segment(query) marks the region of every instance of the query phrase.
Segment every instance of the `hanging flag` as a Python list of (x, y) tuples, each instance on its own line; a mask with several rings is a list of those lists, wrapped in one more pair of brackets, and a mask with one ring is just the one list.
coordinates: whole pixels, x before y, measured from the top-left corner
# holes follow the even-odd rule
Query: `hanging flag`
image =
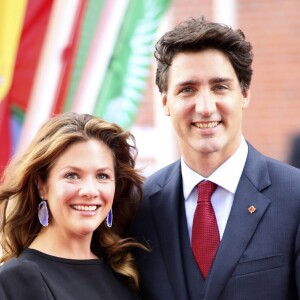
[[(18, 43), (14, 46), (16, 47), (14, 68), (12, 69), (11, 82), (5, 98), (0, 105), (0, 134), (1, 138), (0, 157), (0, 174), (3, 171), (9, 159), (15, 152), (16, 146), (18, 142), (24, 116), (28, 103), (36, 65), (39, 55), (40, 46), (42, 42), (44, 29), (46, 26), (51, 6), (53, 0), (32, 0), (28, 1), (10, 0), (0, 2), (0, 14), (4, 14), (8, 13), (8, 6), (2, 7), (7, 1), (11, 4), (12, 13), (9, 18), (10, 26), (6, 26), (0, 28), (5, 31), (0, 33), (0, 40), (8, 34), (13, 35), (11, 30), (15, 25), (19, 23), (19, 34)], [(17, 9), (18, 14), (16, 15), (16, 9), (22, 2), (26, 4), (23, 10), (23, 15), (20, 17), (20, 10)], [(8, 49), (9, 43), (6, 43), (7, 50), (10, 54), (14, 53), (14, 49), (12, 45)], [(1, 16), (0, 18), (0, 23), (4, 21)], [(3, 53), (0, 49), (0, 53)]]
[(58, 114), (62, 112), (64, 107), (71, 78), (72, 73), (74, 66), (76, 56), (78, 49), (81, 33), (82, 23), (83, 23), (88, 3), (88, 0), (81, 0), (79, 3), (78, 10), (74, 22), (70, 40), (69, 44), (63, 52), (62, 59), (64, 66), (60, 77), (60, 81), (58, 85), (57, 95), (56, 95), (53, 107), (53, 113)]
[(3, 100), (9, 90), (12, 79), (16, 56), (18, 48), (19, 40), (23, 24), (27, 0), (1, 0), (0, 5), (0, 101)]
[[(0, 130), (2, 146), (0, 148), (0, 172), (17, 145), (18, 152), (23, 150), (43, 122), (52, 114), (72, 110), (92, 113), (128, 128), (133, 122), (143, 95), (152, 60), (153, 42), (161, 18), (171, 0), (29, 0), (0, 0)], [(6, 33), (13, 31), (13, 27), (19, 25), (19, 35), (15, 34), (14, 51)], [(10, 70), (1, 66), (3, 61), (10, 66)], [(21, 3), (23, 3), (23, 24), (21, 16)], [(8, 19), (9, 26), (2, 26)], [(1, 28), (5, 33), (1, 34)], [(13, 34), (9, 33), (11, 39)], [(19, 36), (20, 40), (15, 39)]]
[(72, 35), (74, 27), (74, 23), (78, 14), (78, 9), (80, 8), (81, 0), (63, 0), (65, 1), (55, 0), (50, 15), (37, 67), (33, 80), (33, 84), (25, 117), (17, 149), (17, 153), (23, 151), (33, 138), (38, 130), (47, 119), (52, 115), (55, 104), (55, 98), (60, 85), (61, 74), (63, 73), (66, 61), (62, 59), (64, 51), (68, 48)]
[(102, 11), (105, 4), (103, 0), (90, 0), (87, 7), (82, 26), (81, 33), (81, 37), (76, 58), (75, 59), (74, 66), (69, 87), (67, 96), (64, 107), (64, 111), (69, 111), (69, 110), (81, 112), (80, 108), (75, 108), (75, 106), (79, 106), (81, 102), (85, 102), (89, 101), (89, 97), (85, 95), (83, 100), (78, 94), (83, 94), (77, 91), (82, 89), (83, 84), (90, 79), (95, 80), (94, 78), (91, 78), (91, 73), (85, 74), (85, 70), (87, 63), (89, 55), (97, 30), (97, 25), (101, 16)]
[[(90, 46), (85, 56), (86, 58), (80, 75), (80, 79), (76, 87), (76, 91), (72, 100), (71, 110), (76, 112), (93, 113), (99, 89), (101, 87), (107, 68), (109, 64), (114, 47), (122, 24), (129, 0), (110, 0), (105, 2), (97, 18), (88, 18), (83, 36), (89, 37), (92, 31), (93, 33), (93, 40), (89, 43), (90, 40), (86, 41), (86, 38), (82, 40), (82, 44)], [(90, 12), (94, 15), (97, 10), (94, 9)], [(94, 30), (85, 30), (91, 26)], [(82, 62), (82, 56), (78, 56), (81, 62)], [(94, 19), (97, 22), (93, 22)]]
[(9, 106), (9, 101), (7, 94), (11, 85), (17, 52), (24, 19), (27, 2), (26, 0), (1, 0), (0, 5), (0, 134), (1, 138), (0, 157), (0, 174), (1, 174), (12, 153), (12, 147), (11, 126), (10, 122), (11, 116), (10, 117), (11, 112)]
[(11, 110), (11, 126), (12, 130), (13, 152), (15, 152), (19, 139), (20, 134), (24, 119), (25, 114), (28, 108), (30, 96), (41, 51), (44, 40), (45, 33), (47, 28), (50, 14), (52, 8), (53, 0), (30, 0), (27, 4), (26, 13), (19, 44), (15, 67), (13, 76), (13, 80), (8, 94), (10, 110)]
[(158, 28), (161, 18), (169, 4), (170, 0), (130, 0), (127, 11), (120, 30), (114, 50), (111, 56), (111, 60), (99, 93), (94, 111), (95, 114), (107, 120), (118, 124), (124, 128), (130, 127), (134, 121), (138, 108), (143, 96), (152, 60), (153, 46), (155, 35)]

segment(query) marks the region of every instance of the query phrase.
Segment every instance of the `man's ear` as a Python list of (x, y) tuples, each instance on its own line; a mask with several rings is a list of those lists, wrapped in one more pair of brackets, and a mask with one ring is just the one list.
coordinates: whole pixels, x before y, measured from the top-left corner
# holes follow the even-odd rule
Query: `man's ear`
[(167, 103), (167, 98), (165, 94), (162, 94), (162, 102), (164, 114), (167, 116), (171, 116), (170, 115), (169, 109)]
[(243, 108), (247, 108), (250, 102), (250, 89), (247, 89), (244, 93), (244, 97), (242, 106)]

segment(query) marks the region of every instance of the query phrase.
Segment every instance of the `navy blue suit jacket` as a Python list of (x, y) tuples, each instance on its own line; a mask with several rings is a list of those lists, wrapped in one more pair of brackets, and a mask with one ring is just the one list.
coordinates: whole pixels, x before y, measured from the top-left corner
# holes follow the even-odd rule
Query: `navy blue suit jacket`
[[(141, 241), (147, 241), (152, 250), (149, 254), (138, 250), (136, 256), (141, 278), (141, 291), (143, 299), (154, 300), (184, 300), (188, 299), (223, 300), (287, 300), (298, 299), (300, 292), (300, 234), (299, 230), (300, 216), (300, 170), (264, 156), (249, 145), (249, 151), (245, 166), (239, 182), (225, 231), (213, 264), (207, 279), (204, 281), (193, 257), (188, 236), (182, 194), (182, 181), (180, 167), (180, 160), (168, 166), (149, 177), (144, 185), (144, 200), (133, 227), (133, 231), (136, 238)], [(251, 204), (257, 209), (253, 214), (249, 213), (248, 208)]]

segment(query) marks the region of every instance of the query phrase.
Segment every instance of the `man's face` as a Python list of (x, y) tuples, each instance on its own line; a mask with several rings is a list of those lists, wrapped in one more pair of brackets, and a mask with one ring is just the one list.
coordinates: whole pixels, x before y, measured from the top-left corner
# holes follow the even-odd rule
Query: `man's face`
[(175, 55), (169, 70), (168, 81), (168, 92), (164, 94), (162, 99), (166, 114), (170, 116), (179, 140), (179, 144), (185, 161), (192, 169), (195, 162), (200, 159), (212, 158), (217, 166), (221, 164), (236, 151), (240, 143), (242, 134), (242, 114), (243, 108), (247, 106), (249, 101), (249, 90), (243, 96), (238, 79), (232, 66), (226, 55), (220, 51), (213, 49), (208, 49), (197, 52), (191, 52), (179, 53)]

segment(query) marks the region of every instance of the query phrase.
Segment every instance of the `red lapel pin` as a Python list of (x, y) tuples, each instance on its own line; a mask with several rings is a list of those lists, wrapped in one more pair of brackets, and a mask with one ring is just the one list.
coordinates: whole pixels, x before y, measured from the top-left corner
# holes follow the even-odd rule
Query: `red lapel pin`
[(253, 214), (256, 210), (256, 208), (252, 205), (248, 207), (248, 210), (250, 214)]

